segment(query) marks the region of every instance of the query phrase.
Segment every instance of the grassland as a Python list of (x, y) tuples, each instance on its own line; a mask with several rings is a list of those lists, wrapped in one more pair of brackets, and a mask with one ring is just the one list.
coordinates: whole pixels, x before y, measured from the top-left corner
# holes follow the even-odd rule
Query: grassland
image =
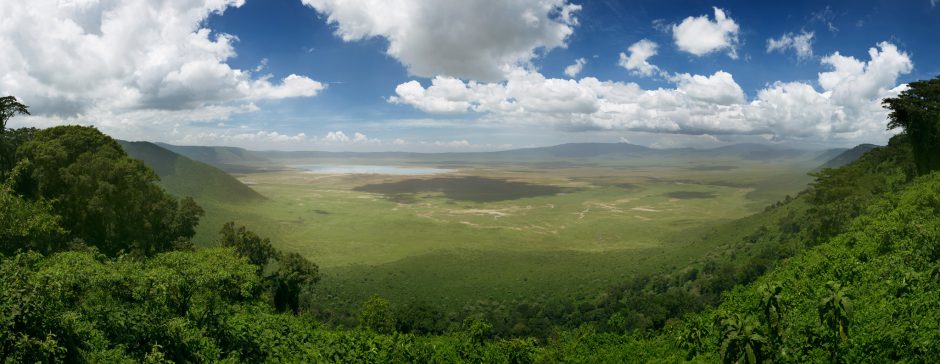
[(715, 242), (691, 239), (689, 233), (743, 217), (805, 187), (811, 165), (738, 160), (644, 160), (595, 160), (589, 163), (469, 165), (455, 162), (446, 166), (456, 172), (434, 176), (331, 175), (284, 171), (237, 175), (240, 179), (268, 199), (239, 205), (203, 200), (208, 212), (196, 240), (208, 245), (223, 222), (232, 219), (271, 239), (279, 249), (298, 252), (319, 264), (325, 274), (316, 296), (326, 305), (356, 305), (370, 295), (379, 293), (395, 302), (422, 301), (458, 307), (477, 301), (500, 301), (530, 298), (583, 297), (630, 276), (680, 267), (714, 247)]

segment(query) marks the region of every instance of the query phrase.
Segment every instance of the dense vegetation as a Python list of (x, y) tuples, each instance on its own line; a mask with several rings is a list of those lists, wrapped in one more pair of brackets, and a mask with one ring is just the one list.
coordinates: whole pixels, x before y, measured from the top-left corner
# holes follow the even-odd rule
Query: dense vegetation
[(268, 240), (232, 223), (222, 226), (216, 247), (194, 250), (187, 242), (202, 210), (190, 199), (178, 200), (159, 189), (155, 173), (127, 155), (113, 140), (91, 128), (69, 126), (40, 130), (2, 130), (5, 155), (12, 166), (3, 170), (0, 203), (0, 356), (11, 362), (59, 361), (80, 362), (217, 362), (303, 361), (324, 362), (714, 362), (928, 362), (940, 356), (940, 177), (935, 136), (940, 127), (936, 79), (919, 83), (885, 104), (892, 110), (892, 125), (904, 130), (885, 147), (875, 148), (845, 167), (821, 170), (808, 190), (771, 206), (762, 213), (702, 233), (702, 240), (720, 239), (722, 247), (679, 270), (635, 278), (588, 299), (571, 301), (479, 302), (455, 313), (428, 303), (391, 302), (377, 295), (349, 312), (323, 312), (309, 299), (319, 278), (317, 267), (298, 255), (278, 252)]

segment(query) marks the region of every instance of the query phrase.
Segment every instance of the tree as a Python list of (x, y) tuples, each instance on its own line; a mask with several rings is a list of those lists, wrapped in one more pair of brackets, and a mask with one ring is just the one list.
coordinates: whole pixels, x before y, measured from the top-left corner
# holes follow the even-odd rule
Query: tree
[(833, 333), (842, 341), (848, 340), (849, 331), (849, 325), (852, 313), (852, 306), (850, 296), (845, 288), (839, 282), (829, 281), (826, 285), (829, 294), (821, 300), (818, 306), (818, 311), (820, 322)]
[(174, 242), (174, 250), (195, 250), (190, 237), (195, 236), (196, 232), (195, 228), (198, 226), (200, 218), (205, 215), (205, 211), (202, 207), (198, 205), (192, 197), (187, 196), (179, 201), (179, 206), (172, 225), (174, 233), (178, 237)]
[(248, 259), (249, 263), (254, 265), (259, 268), (259, 274), (269, 261), (277, 255), (277, 251), (273, 247), (268, 238), (262, 238), (253, 232), (248, 230), (245, 226), (236, 227), (235, 222), (227, 222), (220, 231), (220, 238), (218, 242), (222, 247), (233, 247), (238, 254)]
[(29, 115), (28, 106), (21, 103), (13, 96), (6, 96), (4, 97), (0, 97), (0, 134), (2, 134), (5, 130), (8, 120), (14, 116), (19, 115)]
[(462, 324), (465, 334), (468, 336), (469, 342), (478, 346), (482, 346), (486, 339), (492, 335), (493, 325), (481, 317), (475, 317), (471, 316), (466, 318)]
[(363, 305), (359, 315), (359, 322), (361, 327), (383, 334), (390, 334), (394, 332), (395, 328), (395, 320), (388, 301), (380, 296), (374, 295), (367, 300)]
[(17, 196), (6, 184), (0, 183), (0, 256), (13, 254), (18, 250), (33, 250), (41, 252), (47, 252), (55, 250), (55, 245), (65, 233), (59, 224), (60, 218), (51, 213), (49, 204), (44, 201), (30, 203)]
[(768, 326), (770, 337), (772, 342), (779, 343), (781, 338), (782, 324), (782, 302), (781, 298), (782, 288), (779, 284), (769, 284), (760, 286), (761, 296), (760, 306), (764, 314)]
[(289, 309), (296, 314), (299, 309), (299, 298), (302, 291), (319, 281), (320, 277), (317, 265), (309, 261), (297, 253), (284, 254), (278, 259), (279, 267), (271, 278), (274, 285), (274, 303), (277, 310), (283, 312)]
[(32, 139), (39, 130), (35, 128), (19, 128), (7, 130), (0, 134), (0, 182), (5, 181), (10, 175), (17, 161), (17, 148)]
[(444, 312), (439, 305), (432, 304), (424, 301), (412, 301), (399, 306), (395, 313), (397, 331), (404, 333), (411, 333), (420, 335), (435, 334), (439, 334), (445, 332), (449, 321)]
[(724, 318), (721, 322), (722, 330), (720, 354), (724, 363), (742, 363), (751, 364), (763, 362), (763, 355), (762, 351), (767, 343), (767, 339), (759, 332), (759, 324), (753, 317), (736, 314)]
[(710, 327), (709, 322), (700, 315), (691, 315), (686, 318), (685, 325), (676, 338), (676, 343), (679, 347), (688, 351), (686, 360), (690, 360), (696, 355), (705, 351), (710, 331)]
[(18, 148), (17, 176), (14, 186), (16, 192), (31, 201), (51, 200), (52, 212), (61, 217), (62, 227), (68, 230), (70, 238), (79, 239), (112, 257), (123, 251), (149, 255), (171, 250), (182, 240), (191, 239), (202, 209), (194, 208), (194, 201), (184, 201), (183, 206), (157, 184), (159, 177), (141, 161), (129, 157), (117, 142), (93, 127), (73, 126), (59, 126), (38, 131), (33, 138)]
[(17, 115), (29, 115), (28, 107), (20, 102), (13, 96), (8, 96), (4, 97), (0, 97), (0, 181), (5, 180), (8, 172), (12, 168), (15, 163), (15, 155), (16, 149), (20, 143), (17, 142), (21, 134), (15, 135), (11, 137), (7, 137), (6, 126), (9, 119)]
[(912, 147), (916, 166), (919, 174), (924, 174), (940, 169), (940, 75), (937, 78), (909, 83), (908, 89), (893, 98), (888, 98), (883, 101), (883, 106), (890, 109), (888, 129), (902, 128)]
[[(233, 248), (237, 254), (247, 259), (250, 264), (254, 265), (259, 276), (263, 276), (267, 281), (273, 297), (273, 302), (276, 309), (281, 312), (290, 311), (296, 314), (299, 310), (300, 296), (302, 292), (320, 280), (318, 266), (297, 253), (291, 253), (283, 254), (275, 249), (268, 238), (262, 238), (255, 233), (242, 226), (236, 226), (234, 222), (227, 222), (220, 231), (219, 245)], [(276, 262), (277, 269), (269, 275), (265, 275), (265, 269), (272, 261)]]

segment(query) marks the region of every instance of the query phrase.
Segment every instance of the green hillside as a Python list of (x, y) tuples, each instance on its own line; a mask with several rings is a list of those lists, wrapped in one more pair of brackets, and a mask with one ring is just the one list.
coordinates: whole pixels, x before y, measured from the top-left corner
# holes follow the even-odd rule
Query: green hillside
[(191, 196), (198, 200), (205, 199), (227, 202), (244, 202), (264, 199), (264, 197), (230, 175), (210, 165), (183, 156), (149, 142), (134, 142), (120, 141), (121, 145), (131, 157), (142, 160), (160, 176), (160, 184), (169, 192), (178, 196)]
[(242, 148), (232, 147), (188, 146), (180, 146), (163, 143), (156, 143), (157, 146), (172, 152), (209, 165), (229, 173), (240, 173), (266, 171), (284, 169), (265, 157), (259, 152), (249, 151)]
[(843, 151), (826, 162), (819, 168), (837, 168), (848, 164), (856, 160), (869, 151), (879, 146), (868, 144), (861, 144), (851, 149)]
[(909, 147), (895, 138), (888, 147), (873, 149), (856, 162), (836, 170), (827, 170), (820, 174), (815, 184), (798, 199), (772, 208), (780, 211), (806, 202), (808, 207), (758, 234), (750, 244), (758, 250), (774, 247), (786, 248), (788, 243), (797, 242), (796, 252), (748, 284), (738, 285), (722, 296), (716, 308), (688, 316), (652, 336), (630, 340), (629, 347), (650, 349), (657, 354), (645, 356), (627, 350), (609, 336), (597, 335), (577, 343), (589, 351), (569, 344), (568, 350), (555, 353), (561, 357), (581, 357), (596, 361), (644, 360), (668, 362), (686, 360), (701, 362), (853, 362), (931, 362), (940, 355), (940, 249), (940, 172), (911, 179), (913, 166)]

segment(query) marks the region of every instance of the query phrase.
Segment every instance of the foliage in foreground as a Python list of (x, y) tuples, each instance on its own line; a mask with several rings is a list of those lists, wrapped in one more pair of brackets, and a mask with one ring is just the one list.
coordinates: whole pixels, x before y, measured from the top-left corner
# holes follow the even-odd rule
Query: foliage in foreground
[(192, 252), (169, 252), (147, 259), (120, 258), (110, 259), (94, 252), (66, 252), (44, 257), (36, 253), (22, 253), (0, 262), (0, 315), (0, 356), (12, 362), (58, 361), (79, 362), (161, 361), (192, 362), (237, 362), (284, 361), (344, 362), (527, 362), (532, 360), (536, 349), (532, 340), (483, 341), (484, 334), (470, 324), (468, 330), (437, 337), (425, 337), (398, 333), (381, 334), (366, 330), (331, 330), (323, 328), (307, 317), (276, 313), (267, 303), (266, 292), (256, 267), (229, 248), (213, 248)]
[[(29, 200), (48, 200), (71, 238), (96, 247), (104, 254), (114, 256), (123, 251), (151, 255), (185, 245), (195, 233), (195, 228), (203, 211), (190, 197), (178, 200), (157, 185), (158, 176), (140, 161), (130, 158), (116, 141), (92, 127), (60, 126), (38, 131), (32, 139), (25, 142), (17, 148), (17, 163), (14, 169), (14, 191)], [(45, 251), (33, 246), (28, 248), (45, 252), (64, 250), (66, 241)]]
[[(927, 362), (940, 356), (940, 265), (940, 172), (919, 178), (900, 193), (886, 196), (849, 224), (847, 231), (783, 264), (751, 285), (741, 286), (726, 294), (721, 305), (711, 312), (716, 315), (731, 314), (748, 315), (759, 319), (758, 333), (766, 339), (759, 355), (781, 362), (833, 361), (838, 362), (893, 362), (902, 361)], [(761, 291), (761, 285), (779, 286), (770, 316)], [(718, 332), (728, 326), (721, 323), (713, 326), (711, 332)], [(721, 338), (713, 334), (711, 340)]]

